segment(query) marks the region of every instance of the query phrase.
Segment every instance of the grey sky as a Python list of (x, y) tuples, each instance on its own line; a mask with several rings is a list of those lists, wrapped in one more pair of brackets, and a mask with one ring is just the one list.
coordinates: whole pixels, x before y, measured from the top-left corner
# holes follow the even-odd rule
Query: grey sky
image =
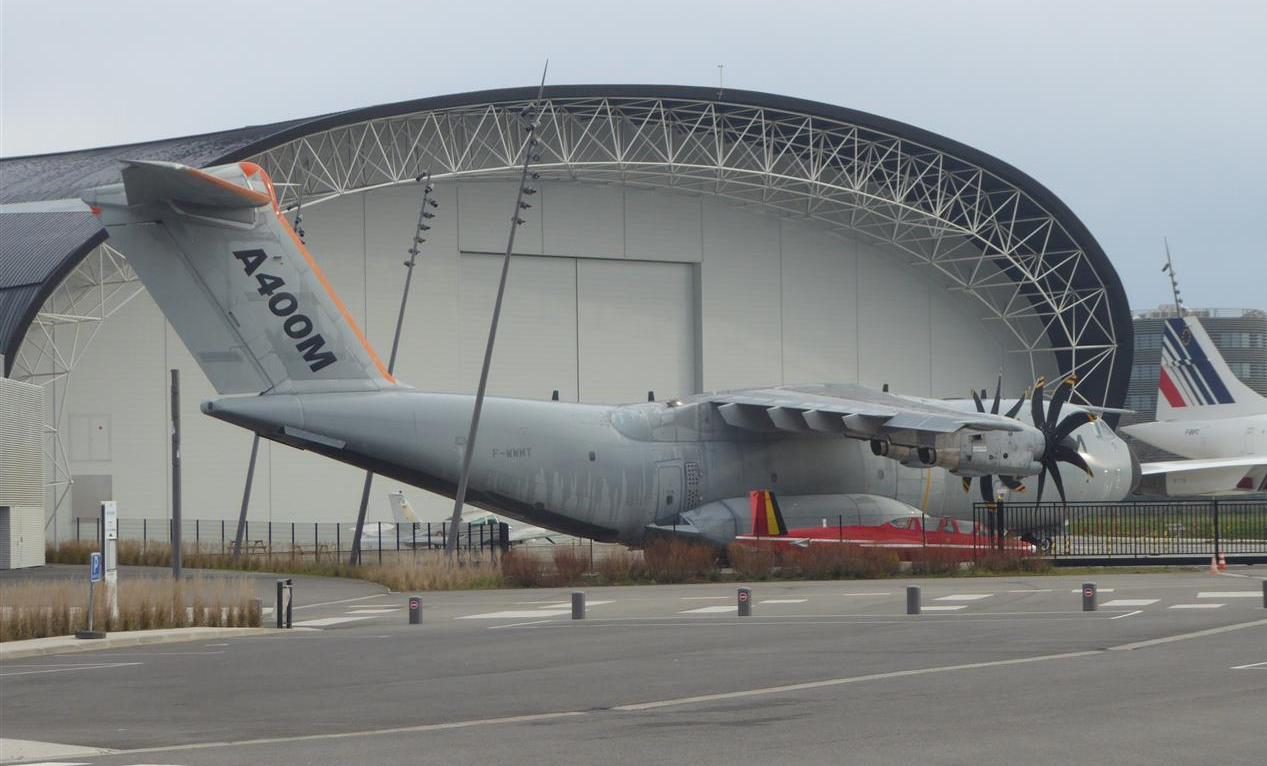
[(1168, 299), (1168, 284), (1160, 271), (1163, 236), (1168, 236), (1188, 304), (1267, 308), (1267, 253), (1261, 230), (1267, 208), (1262, 178), (1267, 166), (1267, 2), (1071, 2), (980, 1), (758, 2), (452, 2), (184, 2), (0, 0), (0, 154), (10, 156), (147, 140), (269, 122), (415, 97), (533, 83), (548, 56), (551, 83), (657, 83), (713, 85), (724, 62), (726, 85), (825, 101), (901, 120), (967, 143), (1008, 161), (1049, 187), (1083, 219), (1117, 266), (1134, 308), (1153, 306)]

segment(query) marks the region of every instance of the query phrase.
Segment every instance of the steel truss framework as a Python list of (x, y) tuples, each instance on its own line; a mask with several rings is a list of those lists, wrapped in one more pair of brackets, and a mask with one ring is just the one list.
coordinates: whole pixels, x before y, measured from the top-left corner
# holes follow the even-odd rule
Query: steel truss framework
[[(1120, 351), (1108, 281), (1062, 221), (1023, 188), (946, 151), (870, 127), (804, 113), (711, 100), (627, 97), (546, 97), (534, 169), (545, 179), (614, 183), (708, 194), (822, 223), (835, 233), (879, 241), (936, 272), (951, 290), (964, 292), (980, 302), (986, 320), (1002, 323), (1012, 341), (1010, 352), (1028, 356), (1031, 373), (1042, 368), (1039, 359), (1054, 352), (1060, 372), (1095, 382), (1074, 396), (1093, 405), (1116, 405), (1105, 400)], [(428, 110), (368, 120), (303, 135), (253, 156), (277, 182), (283, 205), (292, 205), (301, 190), (306, 207), (343, 195), (410, 182), (426, 169), (436, 178), (512, 178), (520, 161), (524, 134), (519, 117), (531, 102), (524, 100)]]
[(121, 253), (107, 244), (102, 244), (92, 250), (54, 290), (45, 301), (28, 329), (11, 370), (13, 379), (45, 386), (46, 391), (45, 458), (47, 486), (51, 496), (51, 512), (45, 521), (58, 533), (57, 518), (69, 495), (72, 482), (70, 465), (61, 428), (68, 379), (106, 320), (142, 292), (143, 287)]

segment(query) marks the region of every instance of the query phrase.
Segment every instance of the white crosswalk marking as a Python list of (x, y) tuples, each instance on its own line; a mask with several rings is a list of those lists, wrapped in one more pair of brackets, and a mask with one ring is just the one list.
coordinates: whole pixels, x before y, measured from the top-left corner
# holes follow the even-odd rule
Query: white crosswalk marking
[(983, 594), (953, 594), (935, 598), (936, 601), (974, 601), (984, 599), (995, 594), (990, 593)]
[(715, 605), (702, 607), (681, 611), (680, 614), (696, 614), (715, 613), (736, 612), (738, 608), (736, 605)]
[(1158, 602), (1161, 599), (1116, 599), (1099, 604), (1102, 607), (1110, 607), (1114, 606), (1127, 607), (1147, 606)]
[(1219, 608), (1226, 605), (1223, 603), (1186, 603), (1182, 604), (1175, 604), (1168, 607), (1170, 609), (1208, 609)]
[(959, 604), (961, 605), (933, 605), (920, 607), (922, 611), (954, 611), (966, 608), (966, 605)]

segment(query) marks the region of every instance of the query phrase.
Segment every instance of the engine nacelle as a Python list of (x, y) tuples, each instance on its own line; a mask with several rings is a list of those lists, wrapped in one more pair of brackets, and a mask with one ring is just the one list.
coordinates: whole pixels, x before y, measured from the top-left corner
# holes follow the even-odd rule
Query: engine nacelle
[(870, 441), (872, 453), (878, 456), (890, 458), (906, 466), (919, 468), (940, 467), (958, 475), (970, 477), (992, 474), (1027, 476), (1037, 474), (1042, 467), (1037, 458), (1044, 450), (1043, 435), (1034, 428), (1016, 432), (996, 431), (983, 432), (969, 431), (937, 435), (934, 446), (910, 446), (895, 444), (885, 439), (874, 439)]
[(934, 463), (957, 475), (971, 477), (991, 474), (996, 475), (1027, 476), (1039, 473), (1041, 465), (1038, 461), (1045, 449), (1044, 436), (1036, 429), (1028, 428), (1022, 431), (988, 431), (984, 432), (964, 431), (958, 433), (938, 435)]

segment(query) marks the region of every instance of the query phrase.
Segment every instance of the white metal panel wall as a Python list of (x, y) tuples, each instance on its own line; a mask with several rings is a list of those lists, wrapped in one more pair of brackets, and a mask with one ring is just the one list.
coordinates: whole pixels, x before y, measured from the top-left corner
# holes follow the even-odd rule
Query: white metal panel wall
[(42, 506), (44, 498), (44, 435), (43, 431), (44, 391), (41, 387), (0, 377), (0, 506)]
[(696, 377), (694, 268), (691, 264), (578, 259), (574, 262), (577, 267), (580, 401), (600, 403), (644, 401), (647, 391), (653, 391), (662, 399), (690, 394)]
[(701, 300), (703, 385), (706, 390), (782, 383), (780, 248), (778, 219), (709, 199), (703, 202), (703, 261), (701, 269)]
[[(468, 252), (504, 253), (518, 185), (514, 182), (485, 181), (458, 184), (459, 234), (459, 249)], [(519, 217), (525, 221), (516, 234), (515, 253), (542, 254), (542, 204), (532, 208), (519, 211)]]
[(805, 222), (784, 221), (782, 225), (782, 377), (789, 382), (857, 382), (859, 366), (858, 351), (859, 339), (857, 261), (857, 243), (834, 236)]
[[(521, 256), (512, 261), (488, 388), (488, 394), (548, 399), (553, 389), (559, 389), (562, 399), (576, 401), (577, 365), (576, 270), (573, 259)], [(461, 260), (461, 367), (464, 380), (462, 390), (473, 393), (477, 384), (486, 344), (492, 310), (503, 261), (503, 256), (464, 254)]]
[(543, 185), (538, 194), (528, 198), (529, 204), (540, 205), (545, 219), (543, 253), (591, 258), (625, 258), (624, 186), (557, 183)]

